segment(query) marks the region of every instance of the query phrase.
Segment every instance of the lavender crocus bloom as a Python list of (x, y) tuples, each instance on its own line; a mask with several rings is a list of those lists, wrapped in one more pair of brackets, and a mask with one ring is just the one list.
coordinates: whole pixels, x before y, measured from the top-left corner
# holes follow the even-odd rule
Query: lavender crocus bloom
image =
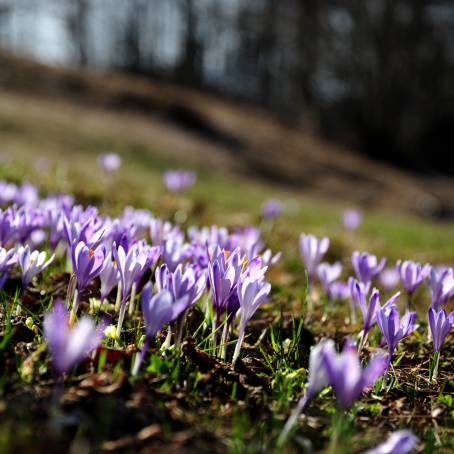
[(99, 246), (95, 249), (89, 247), (82, 241), (73, 244), (71, 248), (71, 257), (73, 269), (77, 282), (77, 289), (80, 294), (88, 285), (95, 278), (102, 272), (104, 266), (105, 256), (105, 249), (103, 245)]
[(36, 275), (44, 271), (54, 259), (54, 254), (47, 260), (47, 253), (44, 251), (35, 251), (31, 252), (28, 245), (24, 247), (20, 247), (17, 251), (17, 259), (22, 275), (22, 291), (24, 291), (27, 286), (32, 280)]
[(355, 230), (361, 225), (363, 217), (361, 212), (355, 209), (346, 209), (342, 214), (342, 223), (345, 229), (354, 231)]
[(283, 210), (283, 206), (281, 202), (279, 200), (275, 199), (268, 199), (263, 203), (262, 208), (262, 218), (268, 221), (271, 221), (277, 218), (282, 214)]
[(326, 237), (319, 239), (312, 235), (307, 235), (303, 233), (300, 236), (299, 246), (301, 255), (305, 264), (310, 280), (316, 272), (316, 269), (320, 262), (323, 256), (327, 251), (329, 246), (330, 240)]
[(98, 164), (104, 172), (108, 173), (108, 174), (113, 172), (117, 170), (121, 167), (122, 162), (121, 158), (118, 154), (114, 153), (105, 153), (98, 156), (97, 160)]
[(12, 266), (16, 264), (17, 260), (16, 255), (14, 249), (8, 250), (0, 247), (0, 289), (2, 289), (9, 275), (9, 270)]
[(219, 322), (226, 309), (227, 301), (235, 290), (240, 277), (244, 261), (238, 248), (230, 254), (223, 250), (217, 249), (214, 260), (208, 264), (208, 274), (210, 286), (212, 294), (212, 304)]
[(196, 180), (196, 175), (194, 172), (183, 170), (171, 170), (164, 173), (163, 180), (167, 190), (171, 192), (183, 192), (191, 188), (195, 184)]
[(404, 287), (410, 295), (419, 287), (429, 274), (431, 269), (430, 265), (427, 264), (423, 266), (417, 262), (409, 261), (403, 261), (403, 262), (399, 260), (397, 263), (397, 268), (399, 272), (400, 278)]
[(317, 268), (317, 274), (321, 284), (325, 292), (329, 299), (333, 298), (332, 297), (331, 292), (331, 287), (332, 283), (336, 281), (340, 276), (342, 272), (342, 266), (340, 262), (337, 262), (332, 265), (328, 263), (321, 263)]
[(398, 284), (400, 279), (400, 275), (398, 270), (394, 267), (389, 267), (391, 268), (387, 268), (383, 269), (379, 276), (379, 281), (382, 286), (387, 290), (391, 290), (395, 288)]
[(348, 283), (339, 281), (335, 281), (330, 284), (329, 290), (329, 294), (332, 300), (335, 301), (342, 301), (347, 300), (350, 296), (350, 289)]
[(160, 331), (165, 325), (177, 319), (184, 311), (188, 305), (188, 296), (186, 295), (178, 300), (174, 300), (171, 293), (167, 290), (163, 290), (152, 296), (152, 285), (149, 283), (143, 288), (141, 301), (142, 307), (142, 311), (144, 315), (146, 334), (146, 339), (141, 352), (135, 363), (132, 375), (136, 375), (144, 358), (150, 342)]
[(183, 239), (179, 237), (174, 239), (170, 238), (164, 241), (162, 248), (162, 259), (167, 265), (171, 271), (174, 271), (178, 265), (184, 263), (190, 256), (191, 252), (191, 248), (189, 244), (184, 243)]
[(323, 351), (323, 362), (328, 382), (334, 388), (339, 405), (343, 410), (348, 409), (366, 388), (370, 388), (384, 372), (386, 368), (386, 358), (382, 355), (377, 355), (371, 359), (368, 366), (364, 369), (361, 368), (359, 356), (356, 350), (348, 344), (341, 353), (337, 354), (333, 351), (327, 349)]
[(261, 278), (257, 279), (248, 275), (247, 277), (239, 281), (237, 287), (237, 294), (240, 306), (240, 313), (241, 315), (239, 327), (239, 334), (232, 362), (234, 364), (238, 358), (243, 340), (244, 340), (246, 326), (260, 305), (266, 302), (272, 286)]
[(277, 444), (278, 447), (282, 447), (286, 440), (289, 433), (297, 421), (298, 417), (315, 394), (328, 385), (328, 380), (324, 366), (323, 353), (326, 349), (331, 355), (335, 355), (335, 347), (334, 342), (330, 339), (326, 339), (311, 348), (309, 360), (308, 377), (308, 381), (306, 390), (304, 394), (299, 400), (297, 405), (292, 412), (283, 429), (279, 437)]
[(454, 293), (454, 273), (452, 268), (445, 267), (438, 268), (432, 267), (430, 272), (430, 276), (429, 285), (431, 294), (432, 302), (432, 307), (438, 309), (445, 304)]
[(400, 319), (398, 307), (394, 304), (390, 304), (383, 307), (378, 310), (376, 316), (378, 325), (382, 333), (387, 345), (389, 354), (388, 357), (388, 365), (391, 363), (392, 355), (398, 343), (404, 338), (413, 332), (416, 328), (415, 324), (416, 320), (416, 313), (414, 312), (407, 311), (404, 316)]
[(378, 263), (377, 257), (366, 252), (361, 253), (355, 250), (352, 255), (352, 264), (355, 272), (360, 282), (369, 285), (374, 277), (378, 275), (383, 269), (387, 260), (384, 258)]
[(117, 286), (120, 279), (119, 274), (117, 267), (116, 262), (112, 260), (111, 254), (106, 254), (104, 262), (101, 273), (99, 274), (100, 282), (100, 300), (103, 301), (107, 298), (115, 286)]
[(373, 448), (364, 452), (363, 454), (409, 454), (413, 452), (418, 442), (418, 438), (409, 430), (402, 430), (394, 433), (384, 442)]
[(437, 311), (431, 307), (428, 313), (429, 326), (431, 333), (434, 351), (436, 352), (440, 352), (442, 346), (454, 322), (454, 310), (448, 316), (443, 308)]
[(147, 255), (141, 252), (136, 245), (133, 246), (126, 252), (123, 246), (118, 246), (118, 249), (115, 244), (112, 251), (120, 276), (122, 296), (122, 305), (125, 305), (129, 294), (130, 294), (132, 286), (136, 280), (138, 276), (142, 275), (142, 273), (147, 263)]
[(52, 357), (54, 367), (59, 374), (65, 373), (91, 353), (100, 343), (104, 335), (103, 332), (106, 324), (101, 324), (96, 327), (91, 318), (87, 316), (82, 317), (72, 329), (70, 326), (68, 313), (64, 305), (61, 301), (57, 301), (54, 305), (53, 310), (45, 315), (44, 326), (45, 337)]
[(170, 275), (170, 282), (169, 289), (171, 292), (174, 300), (178, 300), (186, 296), (188, 297), (188, 304), (193, 305), (200, 297), (205, 289), (206, 279), (204, 275), (196, 276), (195, 270), (191, 267), (187, 267), (183, 272), (183, 266), (179, 265), (175, 271), (175, 272)]
[(5, 181), (0, 181), (0, 205), (2, 205), (13, 202), (15, 199), (18, 188), (14, 183), (9, 183)]
[(0, 209), (0, 246), (5, 247), (14, 239), (16, 235), (15, 218), (15, 214), (13, 209), (11, 207), (4, 211)]

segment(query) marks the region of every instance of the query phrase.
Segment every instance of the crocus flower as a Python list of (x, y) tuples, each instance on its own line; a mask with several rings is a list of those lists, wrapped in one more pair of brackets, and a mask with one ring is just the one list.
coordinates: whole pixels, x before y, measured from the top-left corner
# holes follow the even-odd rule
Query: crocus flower
[(317, 274), (321, 284), (325, 292), (329, 299), (331, 299), (331, 287), (332, 283), (336, 281), (340, 277), (342, 270), (342, 266), (340, 262), (337, 262), (332, 265), (328, 263), (321, 263), (317, 268)]
[(162, 265), (159, 270), (156, 271), (156, 282), (159, 290), (166, 290), (170, 291), (174, 300), (179, 300), (184, 296), (188, 296), (188, 304), (192, 305), (199, 299), (205, 288), (206, 283), (206, 279), (204, 275), (197, 276), (195, 270), (189, 265), (183, 272), (183, 266), (179, 265), (173, 273), (169, 271), (166, 265)]
[(378, 310), (376, 316), (378, 325), (382, 333), (388, 347), (389, 356), (388, 357), (388, 364), (391, 364), (392, 355), (398, 343), (410, 334), (416, 329), (415, 323), (416, 319), (416, 313), (414, 312), (407, 311), (404, 316), (400, 319), (398, 307), (394, 304), (390, 304), (383, 307)]
[(119, 274), (117, 267), (116, 262), (112, 260), (111, 254), (106, 254), (104, 262), (101, 273), (99, 274), (100, 282), (100, 300), (103, 301), (106, 299), (113, 289), (118, 283), (120, 279)]
[(443, 344), (445, 339), (449, 333), (454, 322), (454, 310), (448, 316), (444, 309), (436, 311), (432, 306), (428, 313), (429, 326), (431, 333), (434, 351), (439, 353)]
[(11, 267), (16, 264), (17, 259), (14, 249), (7, 250), (1, 247), (0, 248), (0, 289), (2, 289), (9, 275), (8, 272)]
[(418, 442), (418, 438), (409, 430), (402, 430), (394, 433), (384, 442), (373, 448), (363, 453), (364, 454), (409, 454), (413, 452)]
[(384, 258), (378, 263), (377, 257), (366, 252), (361, 253), (355, 250), (352, 255), (352, 264), (355, 272), (360, 282), (369, 285), (374, 277), (378, 275), (383, 269), (387, 260)]
[(329, 291), (330, 298), (334, 301), (342, 301), (347, 300), (350, 296), (350, 291), (348, 283), (339, 281), (335, 281), (330, 284)]
[(132, 286), (139, 275), (141, 275), (147, 263), (148, 256), (138, 249), (137, 244), (133, 246), (126, 252), (122, 244), (118, 246), (114, 245), (112, 251), (120, 276), (122, 296), (122, 305), (126, 305), (127, 298), (131, 291)]
[(379, 281), (382, 286), (387, 290), (391, 290), (395, 288), (398, 284), (400, 279), (400, 275), (398, 270), (394, 267), (391, 267), (383, 269), (379, 276)]
[(13, 208), (10, 207), (4, 211), (0, 209), (0, 247), (6, 247), (13, 240), (16, 235), (15, 218), (15, 214)]
[(403, 262), (399, 260), (397, 263), (397, 268), (399, 272), (402, 283), (404, 287), (410, 295), (417, 289), (430, 273), (431, 267), (427, 264), (423, 266), (417, 262), (409, 261), (403, 261)]
[(98, 156), (97, 161), (102, 170), (107, 173), (111, 173), (117, 170), (121, 167), (122, 162), (121, 158), (118, 154), (114, 153), (105, 153)]
[(361, 212), (355, 209), (346, 209), (342, 214), (342, 223), (345, 229), (350, 230), (356, 230), (361, 225), (363, 217)]
[(174, 238), (169, 238), (163, 242), (162, 251), (162, 259), (167, 265), (171, 271), (174, 271), (178, 265), (183, 263), (189, 259), (191, 252), (191, 248), (189, 244), (184, 243), (184, 239), (178, 236)]
[(183, 170), (170, 170), (165, 172), (163, 176), (163, 180), (167, 190), (171, 192), (183, 192), (191, 188), (195, 184), (196, 180), (196, 175), (194, 172)]
[(322, 389), (328, 385), (328, 380), (324, 366), (323, 353), (325, 350), (329, 350), (331, 354), (335, 354), (335, 347), (334, 342), (330, 339), (326, 339), (311, 348), (309, 360), (308, 377), (307, 387), (305, 392), (299, 400), (297, 405), (288, 419), (279, 437), (277, 444), (278, 447), (282, 447), (287, 438), (288, 434), (296, 423), (299, 416), (313, 396)]
[(299, 246), (300, 248), (300, 253), (302, 257), (308, 273), (310, 280), (315, 272), (323, 256), (327, 252), (329, 245), (329, 238), (325, 238), (319, 239), (312, 235), (307, 235), (303, 233), (300, 236)]
[(238, 358), (245, 333), (246, 326), (248, 322), (252, 317), (260, 305), (266, 302), (272, 286), (261, 278), (257, 279), (248, 275), (244, 280), (240, 281), (237, 286), (237, 293), (241, 311), (241, 315), (239, 329), (239, 335), (236, 346), (232, 362), (234, 364)]
[(47, 253), (44, 251), (35, 251), (31, 252), (29, 246), (21, 246), (17, 251), (17, 259), (22, 275), (22, 292), (36, 275), (44, 271), (54, 259), (54, 254), (47, 260)]
[(340, 407), (345, 410), (349, 408), (365, 389), (373, 386), (376, 381), (384, 372), (386, 368), (386, 357), (380, 354), (373, 357), (365, 369), (361, 368), (359, 356), (356, 350), (347, 345), (340, 354), (328, 349), (323, 350), (323, 362), (328, 382), (334, 389)]
[(223, 250), (218, 249), (215, 254), (214, 260), (208, 264), (208, 274), (210, 286), (212, 294), (212, 304), (216, 314), (218, 321), (226, 311), (226, 306), (229, 298), (236, 289), (236, 285), (240, 277), (243, 266), (244, 260), (241, 256), (239, 249), (235, 250), (230, 254)]
[(103, 268), (105, 259), (105, 249), (103, 245), (99, 246), (95, 249), (89, 247), (82, 241), (73, 244), (71, 248), (71, 256), (73, 269), (77, 282), (77, 289), (80, 294), (88, 285), (88, 284), (100, 274)]
[[(368, 333), (376, 321), (376, 314), (377, 310), (380, 306), (380, 297), (378, 289), (373, 290), (368, 303), (367, 302), (367, 294), (364, 289), (357, 281), (353, 291), (352, 297), (355, 301), (355, 304), (360, 307), (361, 312), (363, 319), (363, 332), (361, 345), (359, 350), (361, 351)], [(401, 292), (398, 292), (389, 299), (384, 305), (382, 309), (393, 305), (396, 300), (399, 296)]]
[(146, 334), (146, 339), (140, 355), (137, 359), (134, 366), (133, 375), (136, 375), (144, 358), (150, 342), (160, 331), (163, 326), (177, 319), (180, 315), (188, 306), (188, 296), (186, 295), (176, 301), (168, 290), (163, 290), (152, 296), (152, 286), (150, 282), (143, 288), (141, 301), (142, 307), (142, 311), (144, 315)]
[(59, 374), (67, 372), (75, 365), (81, 361), (91, 353), (101, 342), (105, 325), (101, 324), (96, 327), (91, 318), (87, 316), (81, 318), (74, 327), (70, 328), (68, 313), (64, 305), (61, 301), (57, 301), (54, 305), (53, 310), (45, 315), (44, 326), (45, 337), (52, 357), (54, 367)]
[(432, 302), (432, 306), (436, 309), (445, 304), (454, 293), (454, 273), (452, 268), (448, 267), (442, 267), (438, 268), (432, 267), (430, 272), (430, 276), (429, 285), (431, 294)]
[(275, 219), (281, 215), (283, 211), (283, 206), (282, 204), (279, 200), (275, 199), (268, 199), (263, 203), (262, 208), (262, 218), (268, 221), (271, 221)]

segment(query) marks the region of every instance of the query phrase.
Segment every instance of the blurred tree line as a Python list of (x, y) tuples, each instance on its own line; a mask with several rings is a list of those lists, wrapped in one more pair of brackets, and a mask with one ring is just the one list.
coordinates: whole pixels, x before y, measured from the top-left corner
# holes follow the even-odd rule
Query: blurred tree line
[(58, 18), (59, 27), (65, 30), (68, 62), (72, 64), (109, 67), (184, 84), (264, 106), (288, 121), (318, 129), (330, 138), (352, 146), (370, 155), (420, 170), (454, 171), (448, 166), (454, 143), (454, 2), (446, 0), (127, 0), (0, 0), (0, 39), (8, 43), (8, 29), (17, 9), (34, 7)]

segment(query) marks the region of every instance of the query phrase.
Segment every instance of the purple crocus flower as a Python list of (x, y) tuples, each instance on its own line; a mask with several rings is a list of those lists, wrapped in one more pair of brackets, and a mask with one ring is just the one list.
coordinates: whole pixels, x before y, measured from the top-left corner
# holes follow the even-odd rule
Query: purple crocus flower
[(16, 264), (17, 260), (16, 255), (14, 249), (7, 250), (1, 247), (0, 248), (0, 289), (2, 289), (9, 275), (9, 270), (12, 266)]
[(404, 287), (411, 296), (418, 287), (419, 287), (429, 274), (431, 269), (430, 265), (427, 264), (423, 266), (417, 262), (409, 261), (403, 261), (403, 262), (399, 260), (397, 263), (397, 268), (399, 272), (402, 283)]
[(432, 306), (437, 309), (444, 305), (454, 293), (454, 273), (452, 268), (448, 267), (440, 267), (438, 268), (432, 267), (430, 274), (430, 278), (429, 285), (431, 294), (432, 302)]
[(132, 286), (138, 277), (141, 276), (147, 264), (148, 255), (139, 250), (138, 245), (134, 245), (126, 252), (123, 246), (119, 245), (118, 249), (114, 243), (112, 251), (120, 276), (122, 296), (122, 305), (125, 305), (129, 294), (130, 294)]
[(163, 242), (162, 251), (162, 259), (167, 265), (171, 271), (174, 271), (178, 265), (183, 263), (190, 257), (191, 253), (191, 249), (190, 245), (185, 243), (181, 237), (174, 238), (169, 238)]
[(407, 430), (402, 430), (394, 433), (384, 442), (373, 448), (364, 452), (363, 454), (409, 454), (413, 452), (419, 440), (411, 431)]
[(45, 336), (52, 358), (54, 367), (59, 374), (65, 373), (86, 357), (100, 344), (104, 334), (105, 324), (95, 325), (90, 317), (85, 316), (80, 319), (72, 329), (70, 326), (68, 313), (64, 305), (61, 301), (56, 301), (54, 305), (53, 310), (45, 315), (44, 324), (44, 330)]
[(328, 263), (321, 263), (317, 268), (317, 274), (321, 284), (325, 292), (329, 299), (333, 298), (332, 297), (331, 292), (331, 286), (340, 276), (342, 272), (342, 266), (340, 262), (337, 262), (332, 265)]
[(179, 265), (173, 273), (169, 272), (168, 275), (168, 285), (167, 289), (171, 292), (172, 296), (175, 301), (187, 296), (189, 305), (193, 305), (200, 297), (205, 289), (206, 279), (204, 275), (197, 276), (195, 270), (189, 266), (183, 271), (183, 266)]
[(352, 255), (352, 264), (355, 272), (360, 282), (364, 284), (369, 285), (374, 277), (378, 275), (383, 269), (387, 260), (384, 257), (379, 263), (376, 256), (365, 252), (361, 253), (355, 250)]
[(98, 156), (97, 160), (98, 164), (105, 173), (111, 173), (117, 170), (121, 167), (122, 162), (121, 158), (118, 154), (110, 152), (112, 153), (105, 153)]
[(262, 208), (262, 218), (268, 221), (272, 221), (277, 218), (282, 214), (283, 210), (283, 206), (281, 202), (279, 200), (275, 199), (268, 199), (263, 203)]
[(208, 275), (212, 296), (212, 304), (219, 322), (221, 317), (225, 313), (228, 300), (235, 290), (240, 277), (244, 262), (244, 260), (241, 256), (239, 249), (235, 250), (230, 254), (223, 250), (218, 249), (215, 254), (215, 258), (208, 266)]
[(167, 190), (171, 192), (183, 192), (191, 188), (195, 184), (196, 180), (196, 175), (194, 172), (183, 170), (170, 170), (165, 172), (163, 176), (163, 180)]
[(188, 296), (186, 295), (176, 301), (168, 290), (163, 290), (152, 296), (152, 285), (149, 283), (143, 288), (141, 301), (142, 307), (142, 311), (144, 315), (146, 334), (146, 339), (141, 352), (135, 363), (132, 375), (136, 375), (144, 358), (150, 342), (160, 331), (163, 326), (177, 319), (184, 311), (188, 305)]
[(325, 370), (323, 357), (325, 350), (329, 351), (329, 354), (334, 355), (335, 353), (335, 347), (334, 342), (330, 339), (326, 339), (311, 348), (309, 360), (308, 377), (307, 387), (305, 392), (299, 400), (297, 405), (292, 412), (283, 429), (279, 437), (277, 444), (278, 448), (282, 447), (286, 440), (289, 433), (297, 421), (298, 417), (315, 394), (328, 385), (328, 378)]
[(81, 222), (70, 220), (66, 217), (64, 217), (63, 222), (64, 231), (68, 244), (70, 247), (75, 243), (77, 244), (81, 242), (85, 243), (87, 247), (95, 249), (100, 244), (105, 233), (102, 222), (92, 217), (85, 221)]
[(388, 357), (388, 365), (391, 363), (392, 355), (398, 343), (410, 334), (416, 329), (415, 323), (416, 319), (416, 313), (414, 312), (407, 311), (404, 316), (400, 319), (399, 310), (395, 304), (390, 304), (378, 309), (376, 316), (378, 325), (382, 333), (388, 347), (389, 356)]
[(4, 211), (0, 209), (0, 246), (5, 247), (9, 245), (9, 243), (13, 240), (16, 235), (15, 218), (14, 210), (10, 207)]
[(346, 209), (342, 214), (342, 223), (345, 229), (354, 231), (355, 230), (361, 225), (363, 218), (362, 213), (359, 211), (355, 209)]
[(345, 410), (349, 408), (365, 389), (373, 386), (376, 381), (384, 372), (386, 368), (386, 357), (382, 355), (377, 355), (371, 359), (368, 366), (364, 369), (361, 368), (359, 356), (357, 351), (348, 344), (339, 355), (329, 349), (323, 350), (323, 362), (328, 382), (334, 389), (340, 407)]
[(119, 274), (117, 267), (116, 262), (112, 260), (112, 255), (107, 253), (104, 262), (101, 273), (99, 274), (100, 282), (100, 300), (103, 301), (106, 299), (113, 289), (118, 283), (120, 279)]
[(240, 306), (240, 313), (241, 315), (239, 327), (239, 334), (232, 362), (234, 365), (240, 353), (241, 346), (244, 339), (246, 326), (260, 305), (266, 302), (272, 286), (262, 278), (257, 278), (253, 276), (248, 276), (238, 282), (237, 289), (237, 294)]
[[(356, 305), (360, 307), (363, 320), (363, 331), (362, 342), (360, 348), (360, 352), (368, 333), (376, 321), (376, 315), (377, 311), (380, 306), (380, 295), (377, 289), (373, 290), (368, 303), (367, 302), (367, 294), (364, 290), (364, 286), (362, 286), (357, 282), (356, 282), (353, 290), (352, 297)], [(401, 292), (397, 292), (384, 304), (382, 309), (393, 305), (396, 300), (399, 296)]]
[(340, 281), (335, 281), (330, 284), (329, 291), (330, 298), (334, 301), (343, 301), (347, 300), (350, 296), (350, 289), (348, 283)]
[(17, 261), (21, 270), (22, 276), (22, 291), (26, 290), (25, 289), (35, 276), (45, 270), (53, 260), (55, 255), (52, 255), (47, 261), (47, 253), (44, 251), (35, 251), (31, 252), (28, 245), (20, 247), (17, 251)]
[(13, 183), (11, 183), (4, 181), (0, 181), (0, 205), (2, 205), (10, 203), (14, 201), (18, 190), (18, 186)]
[(73, 244), (71, 248), (71, 257), (73, 269), (77, 282), (77, 289), (80, 294), (88, 285), (95, 278), (102, 272), (105, 259), (105, 248), (101, 245), (94, 249), (88, 246), (82, 241)]
[(299, 246), (301, 255), (305, 264), (310, 280), (316, 272), (316, 269), (320, 262), (323, 256), (327, 251), (329, 246), (330, 240), (326, 237), (319, 239), (312, 235), (307, 235), (303, 233), (300, 236)]
[(395, 288), (398, 284), (400, 279), (400, 275), (398, 270), (394, 267), (391, 267), (383, 269), (379, 276), (379, 281), (382, 286), (387, 290), (391, 290)]
[(435, 352), (439, 353), (444, 342), (454, 322), (454, 310), (448, 316), (444, 309), (436, 311), (432, 306), (429, 310), (428, 315), (429, 326), (433, 343), (433, 347)]

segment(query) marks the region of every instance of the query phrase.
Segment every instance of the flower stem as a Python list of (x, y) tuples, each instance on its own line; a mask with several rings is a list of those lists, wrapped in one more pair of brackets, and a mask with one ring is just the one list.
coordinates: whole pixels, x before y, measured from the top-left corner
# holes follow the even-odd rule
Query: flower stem
[(286, 442), (289, 434), (292, 429), (296, 423), (300, 415), (304, 409), (308, 401), (308, 395), (306, 392), (299, 400), (297, 405), (292, 412), (279, 436), (277, 443), (277, 448), (282, 448)]
[(119, 282), (117, 287), (117, 291), (115, 307), (115, 312), (119, 313), (121, 306), (121, 301), (122, 287), (121, 282)]
[(135, 281), (132, 285), (131, 290), (131, 292), (129, 304), (129, 309), (128, 313), (130, 317), (132, 317), (134, 313), (135, 307), (135, 302), (137, 289), (137, 285)]
[(80, 299), (79, 297), (79, 293), (77, 289), (75, 289), (74, 292), (72, 305), (71, 309), (69, 322), (71, 326), (74, 322), (75, 322), (75, 320), (77, 313), (78, 308)]
[(227, 345), (229, 336), (229, 332), (230, 324), (228, 319), (227, 319), (224, 325), (223, 330), (221, 341), (220, 350), (220, 355), (221, 359), (225, 361), (226, 357), (227, 349)]
[(439, 362), (440, 356), (440, 352), (436, 352), (434, 353), (433, 362), (433, 368), (432, 373), (430, 379), (430, 381), (436, 380), (438, 376)]
[(116, 340), (115, 344), (118, 348), (119, 345), (119, 341), (121, 333), (123, 323), (126, 311), (126, 301), (123, 301), (121, 305), (117, 324), (116, 335)]
[(141, 365), (144, 359), (148, 349), (149, 345), (149, 342), (148, 335), (145, 340), (144, 344), (140, 352), (136, 357), (134, 366), (132, 372), (132, 376), (136, 376), (138, 373)]
[(178, 351), (180, 347), (183, 334), (184, 327), (186, 322), (187, 314), (187, 309), (179, 318), (177, 322), (176, 332), (175, 347), (175, 351)]
[(241, 329), (240, 327), (240, 333), (236, 344), (234, 353), (232, 361), (232, 365), (236, 365), (235, 364), (239, 356), (241, 348), (244, 338), (245, 334), (244, 329)]

